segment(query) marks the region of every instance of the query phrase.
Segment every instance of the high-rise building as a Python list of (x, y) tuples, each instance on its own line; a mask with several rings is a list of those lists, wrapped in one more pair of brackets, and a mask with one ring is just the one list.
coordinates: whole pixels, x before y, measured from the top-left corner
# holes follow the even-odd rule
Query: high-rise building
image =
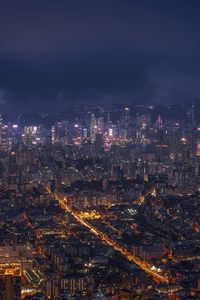
[(97, 131), (99, 134), (103, 134), (104, 130), (104, 118), (103, 117), (99, 117), (97, 120)]
[(10, 144), (9, 140), (7, 127), (3, 122), (1, 115), (0, 116), (0, 151), (6, 152), (10, 150)]
[(181, 140), (181, 154), (182, 160), (184, 163), (188, 163), (190, 159), (191, 155), (190, 146), (187, 139), (184, 136)]
[(197, 150), (196, 155), (199, 156), (200, 156), (200, 140), (197, 140)]
[(199, 156), (200, 156), (200, 128), (198, 125), (196, 133), (196, 155)]
[(98, 131), (97, 129), (97, 125), (96, 116), (95, 118), (94, 114), (91, 115), (90, 126), (90, 137), (92, 141), (95, 141), (97, 132)]
[(160, 115), (159, 115), (156, 121), (156, 127), (160, 129), (163, 127), (163, 121)]
[(56, 131), (55, 126), (52, 126), (51, 131), (51, 139), (53, 145), (56, 141)]
[(121, 121), (122, 123), (123, 128), (127, 129), (129, 126), (131, 122), (130, 109), (127, 107), (125, 107), (122, 113)]
[(194, 104), (192, 104), (192, 106), (187, 110), (186, 115), (186, 125), (188, 130), (191, 131), (192, 131), (195, 125), (194, 110)]
[(0, 275), (0, 299), (3, 300), (20, 300), (21, 298), (21, 276), (11, 275)]

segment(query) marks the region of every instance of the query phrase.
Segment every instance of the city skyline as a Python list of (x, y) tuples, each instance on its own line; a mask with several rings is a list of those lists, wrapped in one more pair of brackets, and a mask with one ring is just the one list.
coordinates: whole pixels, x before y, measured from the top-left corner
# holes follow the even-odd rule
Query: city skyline
[[(1, 217), (0, 234), (0, 299), (5, 300), (81, 300), (131, 300), (135, 299), (178, 300), (187, 299), (192, 295), (194, 299), (199, 299), (200, 291), (199, 259), (200, 249), (199, 235), (200, 231), (199, 215), (200, 187), (200, 119), (198, 103), (181, 103), (183, 104), (153, 105), (76, 105), (67, 113), (51, 116), (47, 114), (21, 114), (10, 120), (0, 115), (0, 213)], [(177, 107), (179, 113), (173, 113)]]

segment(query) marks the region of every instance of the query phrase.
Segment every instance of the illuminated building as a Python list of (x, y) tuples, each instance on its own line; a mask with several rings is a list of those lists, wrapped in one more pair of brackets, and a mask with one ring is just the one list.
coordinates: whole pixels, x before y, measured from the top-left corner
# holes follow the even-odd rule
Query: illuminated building
[(82, 134), (83, 138), (83, 139), (87, 139), (88, 135), (88, 129), (87, 128), (83, 128), (83, 136)]
[(189, 160), (191, 155), (190, 150), (189, 144), (187, 138), (183, 137), (182, 139), (181, 137), (181, 152), (182, 160), (187, 163)]
[(33, 145), (37, 145), (42, 143), (43, 141), (43, 137), (42, 139), (44, 128), (41, 126), (25, 126), (24, 128), (24, 132), (22, 136), (22, 140), (23, 142), (26, 146), (31, 147)]
[(200, 127), (197, 127), (197, 134), (196, 149), (196, 155), (199, 156), (200, 156)]
[(103, 117), (101, 117), (97, 119), (97, 131), (99, 134), (103, 134), (104, 130), (104, 121)]
[(163, 126), (163, 121), (160, 115), (159, 115), (156, 121), (156, 125), (158, 128), (162, 128)]
[(194, 115), (194, 104), (192, 104), (190, 108), (187, 110), (186, 115), (186, 122), (187, 128), (190, 132), (191, 131), (194, 129), (195, 122)]
[(125, 107), (123, 113), (122, 111), (122, 116), (121, 120), (122, 126), (124, 129), (127, 129), (129, 126), (131, 122), (130, 109), (129, 107)]
[(56, 141), (56, 131), (55, 126), (52, 126), (51, 131), (51, 141), (53, 145)]
[(10, 145), (11, 147), (8, 135), (8, 129), (7, 125), (3, 124), (3, 121), (1, 115), (0, 116), (0, 151), (6, 152), (10, 150)]
[(151, 123), (151, 116), (150, 114), (146, 114), (138, 115), (137, 113), (137, 125), (140, 127), (138, 128), (142, 128), (149, 127)]
[(196, 155), (199, 156), (200, 156), (200, 140), (198, 140), (197, 143), (197, 151)]
[(98, 131), (97, 122), (95, 117), (93, 113), (91, 116), (90, 125), (90, 137), (92, 141), (95, 141), (96, 135)]

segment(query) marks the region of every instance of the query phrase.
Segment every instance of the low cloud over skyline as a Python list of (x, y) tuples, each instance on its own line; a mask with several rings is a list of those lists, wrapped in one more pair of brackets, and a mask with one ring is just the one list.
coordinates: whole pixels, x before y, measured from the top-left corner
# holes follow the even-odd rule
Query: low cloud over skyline
[(0, 10), (0, 111), (13, 113), (22, 111), (47, 112), (60, 111), (67, 108), (69, 104), (87, 100), (91, 102), (143, 102), (148, 103), (152, 102), (161, 103), (196, 97), (200, 97), (200, 61), (199, 10), (200, 6), (199, 1), (175, 1), (121, 1), (115, 0), (103, 1), (44, 1), (1, 1)]

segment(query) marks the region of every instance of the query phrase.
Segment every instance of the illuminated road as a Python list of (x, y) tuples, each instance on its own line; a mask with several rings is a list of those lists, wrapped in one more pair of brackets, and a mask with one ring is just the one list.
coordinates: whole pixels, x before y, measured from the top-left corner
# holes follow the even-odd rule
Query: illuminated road
[(37, 241), (38, 245), (37, 244), (36, 252), (33, 252), (33, 254), (38, 254), (38, 252), (41, 256), (45, 257), (44, 244), (43, 239), (42, 241), (42, 236), (43, 236), (41, 231), (40, 230), (35, 228), (33, 224), (32, 224), (26, 211), (24, 211), (22, 215), (22, 216), (24, 219), (24, 220), (31, 229), (35, 231)]
[(169, 279), (163, 275), (161, 270), (152, 265), (147, 262), (141, 260), (124, 247), (120, 245), (105, 234), (92, 225), (87, 221), (81, 218), (79, 214), (72, 209), (67, 203), (67, 199), (63, 196), (62, 196), (57, 193), (52, 193), (48, 190), (51, 194), (59, 203), (62, 208), (66, 211), (72, 214), (77, 221), (82, 225), (86, 227), (94, 234), (100, 239), (106, 243), (114, 248), (115, 250), (119, 251), (122, 255), (126, 257), (128, 261), (132, 261), (148, 274), (152, 276), (154, 280), (158, 282), (169, 283)]

